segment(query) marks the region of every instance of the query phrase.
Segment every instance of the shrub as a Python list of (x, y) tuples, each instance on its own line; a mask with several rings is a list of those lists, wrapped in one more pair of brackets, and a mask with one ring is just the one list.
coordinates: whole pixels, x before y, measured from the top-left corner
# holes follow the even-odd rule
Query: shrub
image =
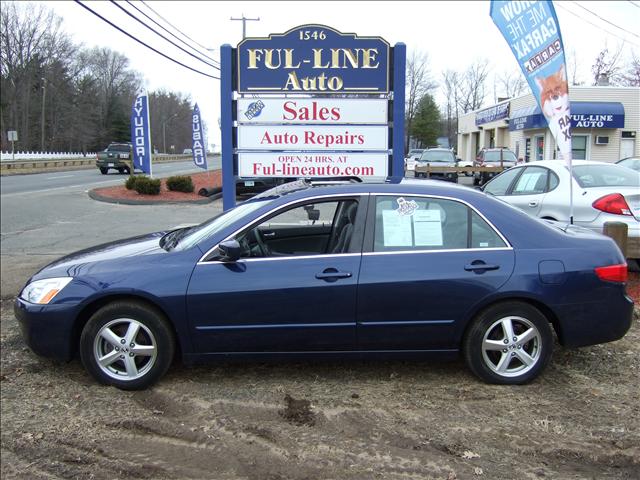
[(134, 183), (134, 188), (139, 194), (156, 195), (160, 194), (161, 182), (159, 179), (152, 179), (148, 177), (144, 176), (139, 176)]
[(167, 178), (166, 183), (168, 190), (181, 192), (190, 193), (194, 191), (194, 185), (190, 176), (174, 176)]
[(131, 174), (125, 182), (125, 185), (126, 189), (131, 190), (135, 190), (135, 186), (137, 181), (140, 177), (137, 177)]

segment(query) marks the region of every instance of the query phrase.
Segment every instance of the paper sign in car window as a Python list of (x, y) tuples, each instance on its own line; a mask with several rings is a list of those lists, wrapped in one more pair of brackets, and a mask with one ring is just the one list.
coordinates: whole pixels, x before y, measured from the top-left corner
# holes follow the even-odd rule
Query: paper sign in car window
[(438, 210), (417, 210), (412, 217), (415, 237), (415, 246), (443, 246), (442, 225), (440, 211)]
[(383, 229), (384, 235), (383, 239), (385, 247), (397, 247), (412, 246), (412, 223), (411, 216), (401, 215), (395, 210), (385, 210), (382, 212), (383, 218)]
[(530, 192), (534, 191), (539, 178), (544, 174), (540, 172), (535, 172), (533, 173), (527, 173), (523, 174), (521, 179), (518, 182), (518, 184), (515, 190), (519, 192), (525, 191)]

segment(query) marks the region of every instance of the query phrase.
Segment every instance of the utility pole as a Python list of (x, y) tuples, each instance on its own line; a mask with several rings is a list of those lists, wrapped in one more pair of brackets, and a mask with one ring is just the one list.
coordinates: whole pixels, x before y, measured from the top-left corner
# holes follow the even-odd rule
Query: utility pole
[(41, 124), (41, 152), (45, 153), (44, 152), (45, 148), (45, 110), (46, 88), (46, 79), (43, 77), (41, 77), (42, 83), (42, 101)]
[(163, 142), (163, 153), (167, 154), (166, 147), (166, 133), (165, 129), (166, 125), (170, 120), (178, 115), (178, 113), (176, 112), (167, 118), (162, 122)]
[(230, 20), (235, 21), (242, 21), (242, 38), (245, 39), (246, 37), (246, 22), (249, 21), (258, 21), (260, 20), (259, 16), (258, 18), (246, 18), (243, 13), (241, 18), (235, 18), (231, 17)]

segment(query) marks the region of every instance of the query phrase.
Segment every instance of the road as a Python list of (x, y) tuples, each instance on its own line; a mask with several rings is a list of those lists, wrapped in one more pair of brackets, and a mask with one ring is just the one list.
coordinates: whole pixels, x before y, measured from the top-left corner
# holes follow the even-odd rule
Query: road
[[(58, 172), (49, 172), (36, 174), (4, 176), (0, 178), (0, 196), (50, 191), (58, 189), (93, 188), (103, 186), (116, 185), (123, 182), (127, 177), (113, 170), (107, 175), (101, 175), (97, 168)], [(199, 172), (203, 171), (195, 166), (192, 161), (183, 162), (159, 163), (153, 166), (154, 176), (164, 177), (170, 175)], [(209, 160), (209, 169), (221, 169), (221, 161), (219, 156)]]

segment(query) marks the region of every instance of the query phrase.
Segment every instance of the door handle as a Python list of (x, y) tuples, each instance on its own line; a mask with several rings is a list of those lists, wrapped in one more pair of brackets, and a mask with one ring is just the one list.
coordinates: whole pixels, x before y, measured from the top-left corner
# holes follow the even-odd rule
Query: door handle
[(486, 272), (484, 271), (496, 270), (501, 267), (498, 265), (487, 264), (482, 261), (477, 260), (469, 264), (464, 266), (464, 271), (472, 271), (479, 274)]
[(341, 272), (334, 268), (327, 268), (323, 272), (315, 274), (315, 278), (330, 281), (335, 281), (342, 278), (350, 278), (353, 274), (350, 272)]
[(532, 201), (527, 204), (531, 207), (536, 207), (538, 204), (538, 202), (536, 201)]
[(276, 233), (274, 232), (264, 232), (266, 233), (262, 233), (262, 237), (269, 238), (275, 237)]

